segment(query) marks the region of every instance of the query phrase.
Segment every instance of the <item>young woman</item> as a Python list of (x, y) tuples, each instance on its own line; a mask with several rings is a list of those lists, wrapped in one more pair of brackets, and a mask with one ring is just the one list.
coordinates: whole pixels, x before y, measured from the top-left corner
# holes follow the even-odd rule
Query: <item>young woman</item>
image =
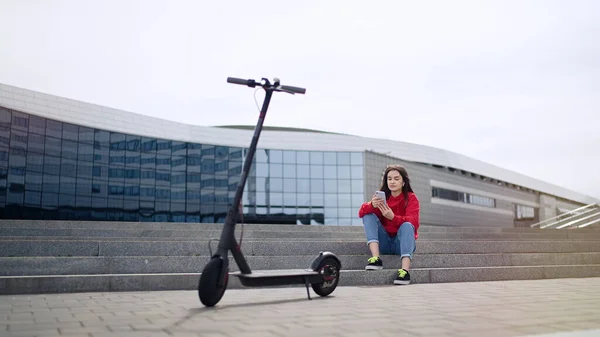
[(393, 284), (405, 285), (410, 283), (409, 269), (411, 260), (416, 248), (416, 240), (418, 236), (420, 204), (411, 187), (407, 171), (404, 167), (397, 165), (391, 165), (385, 169), (380, 190), (385, 192), (386, 200), (382, 200), (375, 194), (371, 201), (363, 203), (358, 214), (363, 221), (368, 246), (372, 254), (365, 269), (370, 270), (383, 269), (383, 264), (380, 254), (393, 254), (401, 256), (401, 267)]

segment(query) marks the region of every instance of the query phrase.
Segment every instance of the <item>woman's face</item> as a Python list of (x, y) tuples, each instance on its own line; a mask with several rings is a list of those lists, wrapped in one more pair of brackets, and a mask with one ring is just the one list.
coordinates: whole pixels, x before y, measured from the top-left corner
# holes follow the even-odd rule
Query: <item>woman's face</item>
[(392, 171), (388, 172), (387, 179), (387, 184), (389, 189), (393, 192), (398, 192), (402, 190), (403, 182), (402, 176), (401, 175), (399, 171), (395, 170), (390, 170)]

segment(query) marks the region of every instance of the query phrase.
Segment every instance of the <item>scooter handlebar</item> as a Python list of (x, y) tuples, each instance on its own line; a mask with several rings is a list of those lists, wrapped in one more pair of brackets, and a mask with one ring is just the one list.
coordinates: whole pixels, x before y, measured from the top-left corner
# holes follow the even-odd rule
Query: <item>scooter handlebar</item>
[(254, 86), (255, 82), (254, 80), (244, 79), (232, 77), (228, 77), (227, 80), (228, 83), (243, 85)]
[(265, 79), (263, 79), (264, 83), (251, 79), (244, 79), (232, 77), (228, 77), (227, 82), (232, 84), (245, 85), (249, 87), (261, 86), (261, 87), (273, 89), (276, 91), (282, 91), (294, 94), (305, 94), (307, 89), (299, 87), (284, 85), (279, 85), (279, 81), (280, 80), (276, 79), (276, 83), (272, 84)]
[(306, 90), (305, 88), (291, 86), (283, 85), (281, 87), (282, 90), (288, 91), (299, 94), (305, 94)]

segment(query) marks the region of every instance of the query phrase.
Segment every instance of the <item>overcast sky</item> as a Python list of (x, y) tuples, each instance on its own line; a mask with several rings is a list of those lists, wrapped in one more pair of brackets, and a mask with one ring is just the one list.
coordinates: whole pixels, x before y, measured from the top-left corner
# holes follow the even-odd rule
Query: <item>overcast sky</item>
[(3, 83), (180, 122), (203, 125), (255, 124), (257, 116), (254, 90), (225, 83), (228, 76), (247, 78), (280, 77), (283, 84), (307, 87), (307, 95), (279, 95), (274, 98), (265, 125), (309, 128), (405, 141), (443, 148), (600, 198), (600, 0), (585, 0), (371, 1), (248, 1), (64, 0), (0, 0), (0, 83)]

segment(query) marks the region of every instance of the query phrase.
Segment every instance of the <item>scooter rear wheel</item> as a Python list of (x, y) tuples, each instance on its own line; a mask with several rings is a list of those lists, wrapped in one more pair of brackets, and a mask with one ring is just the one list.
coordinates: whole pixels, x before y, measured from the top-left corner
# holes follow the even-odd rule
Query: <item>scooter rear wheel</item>
[(323, 275), (324, 281), (320, 283), (314, 283), (311, 285), (316, 294), (324, 297), (330, 295), (336, 288), (339, 282), (340, 272), (341, 266), (335, 258), (328, 257), (323, 260), (319, 265), (318, 270)]
[(218, 283), (223, 265), (222, 259), (218, 258), (212, 258), (203, 270), (199, 281), (198, 290), (200, 300), (202, 304), (208, 307), (211, 307), (217, 304), (222, 298), (227, 287), (229, 274), (227, 271), (224, 275), (224, 279), (222, 287), (219, 287)]

